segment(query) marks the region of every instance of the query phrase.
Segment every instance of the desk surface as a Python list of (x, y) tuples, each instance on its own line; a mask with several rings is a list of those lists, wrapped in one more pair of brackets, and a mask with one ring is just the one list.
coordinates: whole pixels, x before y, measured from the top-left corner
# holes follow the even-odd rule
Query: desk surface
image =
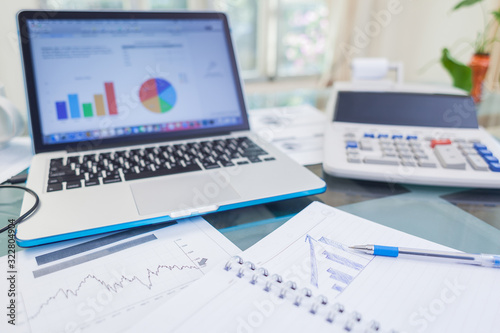
[[(327, 182), (327, 191), (320, 195), (288, 200), (207, 215), (204, 217), (241, 249), (246, 249), (281, 225), (311, 202), (317, 200), (342, 210), (396, 229), (467, 252), (478, 253), (500, 253), (500, 190), (493, 190), (435, 187), (364, 181), (337, 178), (324, 174), (320, 164), (307, 167)], [(10, 218), (19, 216), (23, 192), (14, 190), (6, 189), (0, 192), (0, 219), (2, 226)], [(7, 236), (4, 232), (0, 237), (0, 255), (5, 255), (7, 251)]]

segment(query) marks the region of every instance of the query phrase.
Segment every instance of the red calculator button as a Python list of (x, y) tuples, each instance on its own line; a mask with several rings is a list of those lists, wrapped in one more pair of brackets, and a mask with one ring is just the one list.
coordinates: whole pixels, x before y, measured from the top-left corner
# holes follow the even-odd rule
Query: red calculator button
[(447, 145), (452, 143), (450, 139), (433, 139), (435, 140), (431, 140), (431, 148), (433, 148), (437, 145)]

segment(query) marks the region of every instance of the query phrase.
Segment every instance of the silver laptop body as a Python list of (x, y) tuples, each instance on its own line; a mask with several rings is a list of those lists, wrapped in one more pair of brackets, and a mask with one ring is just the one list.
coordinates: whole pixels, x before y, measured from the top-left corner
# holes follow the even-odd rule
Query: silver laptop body
[[(33, 216), (18, 226), (16, 235), (19, 246), (32, 246), (100, 233), (312, 194), (321, 193), (326, 187), (322, 180), (250, 132), (244, 100), (226, 16), (220, 13), (50, 12), (21, 11), (18, 18), (33, 142), (35, 153), (29, 173), (27, 186), (40, 194), (41, 205)], [(33, 204), (32, 199), (26, 196), (23, 203), (23, 211)]]

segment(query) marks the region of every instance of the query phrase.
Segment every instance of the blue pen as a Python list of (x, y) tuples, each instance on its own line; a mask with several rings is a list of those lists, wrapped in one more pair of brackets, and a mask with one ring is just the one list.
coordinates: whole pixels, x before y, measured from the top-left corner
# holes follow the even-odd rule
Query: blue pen
[(362, 251), (369, 254), (392, 257), (398, 257), (400, 254), (431, 258), (439, 258), (451, 260), (456, 262), (491, 267), (500, 268), (500, 255), (484, 254), (472, 254), (457, 252), (439, 251), (407, 248), (375, 245), (357, 245), (355, 246), (350, 246), (351, 249)]

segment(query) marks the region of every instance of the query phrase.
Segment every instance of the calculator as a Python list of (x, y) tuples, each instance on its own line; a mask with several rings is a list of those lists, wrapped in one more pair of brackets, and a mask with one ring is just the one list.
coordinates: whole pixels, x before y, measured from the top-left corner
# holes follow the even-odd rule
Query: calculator
[(446, 94), (418, 93), (403, 91), (366, 91), (338, 90), (333, 106), (332, 121), (328, 124), (325, 132), (324, 155), (323, 167), (325, 172), (334, 176), (380, 181), (415, 184), (466, 187), (500, 188), (500, 145), (498, 141), (478, 125), (475, 105), (470, 97), (464, 95)]

